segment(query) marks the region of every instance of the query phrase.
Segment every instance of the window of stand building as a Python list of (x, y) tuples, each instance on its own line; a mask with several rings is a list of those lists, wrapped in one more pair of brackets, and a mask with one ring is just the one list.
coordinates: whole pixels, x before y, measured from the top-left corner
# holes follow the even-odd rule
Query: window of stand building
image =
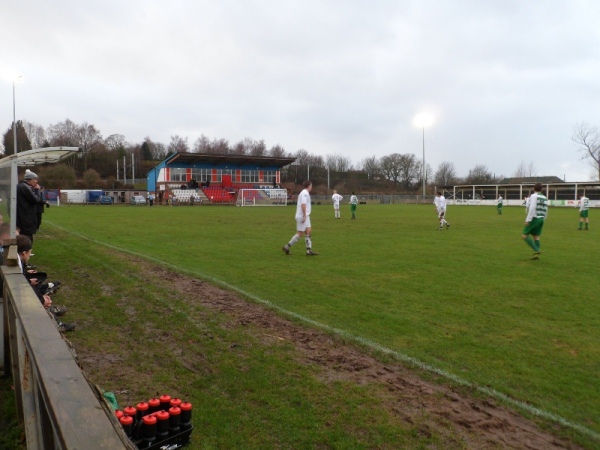
[(192, 176), (199, 182), (200, 182), (212, 181), (212, 169), (208, 168), (202, 168), (200, 169), (193, 169), (192, 172)]
[(276, 181), (276, 172), (274, 171), (264, 171), (263, 174), (263, 182), (271, 184), (272, 183), (275, 181)]
[(244, 183), (250, 183), (259, 182), (259, 180), (260, 172), (256, 170), (242, 170), (241, 173), (241, 182)]
[(187, 170), (183, 168), (171, 168), (170, 173), (171, 182), (172, 181), (187, 181), (186, 176)]

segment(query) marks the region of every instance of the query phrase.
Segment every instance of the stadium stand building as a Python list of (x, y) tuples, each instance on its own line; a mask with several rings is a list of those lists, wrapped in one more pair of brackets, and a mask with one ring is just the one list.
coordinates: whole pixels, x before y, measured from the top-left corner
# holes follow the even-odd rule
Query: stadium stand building
[(240, 155), (206, 154), (198, 153), (179, 152), (167, 157), (147, 174), (147, 187), (148, 193), (153, 193), (158, 201), (196, 201), (204, 203), (217, 203), (224, 204), (235, 203), (239, 189), (266, 189), (281, 186), (281, 169), (295, 161), (295, 157), (271, 157)]

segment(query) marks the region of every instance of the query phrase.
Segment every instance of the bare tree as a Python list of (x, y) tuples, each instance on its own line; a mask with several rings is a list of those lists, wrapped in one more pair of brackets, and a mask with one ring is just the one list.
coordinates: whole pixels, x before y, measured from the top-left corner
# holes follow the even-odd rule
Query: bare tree
[(434, 181), (437, 186), (447, 186), (455, 184), (457, 179), (456, 172), (455, 168), (453, 163), (449, 162), (442, 162), (438, 167), (438, 169), (435, 173), (434, 177)]
[(523, 178), (532, 177), (536, 176), (536, 169), (534, 164), (531, 160), (528, 165), (523, 159), (515, 171), (512, 177), (519, 178)]
[(52, 146), (71, 146), (75, 147), (79, 146), (79, 126), (67, 118), (64, 122), (60, 122), (53, 125), (51, 124), (47, 129), (48, 140)]
[[(323, 167), (327, 172), (327, 179), (331, 181), (334, 185), (344, 178), (348, 171), (350, 171), (352, 167), (351, 160), (346, 156), (335, 154), (329, 154), (325, 156), (324, 164), (321, 166), (319, 161), (313, 161), (312, 166), (318, 168)], [(313, 178), (318, 178), (318, 173), (315, 173), (316, 177)], [(323, 176), (326, 172), (322, 172)]]
[(167, 149), (165, 145), (165, 144), (158, 142), (152, 142), (152, 145), (153, 159), (158, 160), (160, 160), (164, 159), (167, 155)]
[[(425, 178), (426, 184), (429, 184), (430, 180), (434, 179), (433, 178), (433, 170), (430, 164), (428, 163), (426, 163), (425, 168)], [(422, 162), (419, 161), (419, 164), (422, 168)], [(420, 172), (418, 173), (422, 174), (422, 169), (419, 169)]]
[(338, 155), (332, 154), (328, 154), (325, 158), (325, 167), (332, 171), (336, 170), (337, 161)]
[(598, 129), (582, 122), (581, 124), (574, 127), (574, 131), (572, 136), (572, 140), (579, 145), (579, 150), (584, 153), (583, 159), (588, 159), (594, 170), (594, 174), (600, 181), (600, 133)]
[(340, 155), (335, 154), (326, 155), (325, 162), (325, 168), (329, 168), (329, 170), (341, 173), (343, 172), (347, 172), (352, 169), (352, 164), (350, 158)]
[(315, 167), (315, 163), (320, 163), (322, 167), (322, 157), (319, 157), (320, 161), (317, 159), (305, 149), (299, 149), (291, 156), (296, 158), (294, 163), (286, 167), (286, 180), (293, 181), (297, 184), (308, 178), (309, 174), (309, 170)]
[(173, 135), (175, 136), (171, 136), (171, 141), (168, 147), (168, 153), (173, 154), (179, 152), (186, 152), (189, 150), (188, 143), (188, 138), (183, 138), (178, 135)]
[(244, 155), (247, 153), (246, 149), (245, 142), (246, 141), (242, 140), (238, 142), (231, 148), (231, 153), (237, 155)]
[(276, 145), (272, 146), (268, 153), (269, 156), (274, 157), (283, 158), (281, 157), (286, 157), (286, 153), (285, 148), (278, 144)]
[(94, 126), (85, 122), (77, 128), (77, 132), (78, 142), (78, 146), (82, 149), (83, 157), (84, 171), (88, 170), (87, 169), (87, 164), (89, 153), (97, 144), (102, 143), (102, 137), (100, 133)]
[(400, 179), (401, 171), (401, 155), (397, 153), (393, 153), (395, 154), (387, 155), (381, 158), (380, 168), (382, 173), (387, 180), (393, 181), (396, 187)]
[(46, 133), (44, 127), (40, 125), (31, 122), (23, 121), (23, 126), (31, 144), (32, 148), (41, 148), (46, 142)]
[(310, 154), (307, 164), (312, 167), (315, 168), (326, 168), (325, 162), (324, 158), (320, 155), (316, 155)]
[(366, 157), (361, 163), (362, 170), (366, 173), (369, 179), (372, 179), (379, 174), (380, 170), (380, 164), (376, 156)]
[(469, 171), (469, 175), (466, 181), (470, 184), (488, 184), (493, 181), (493, 177), (492, 173), (488, 170), (487, 165), (479, 164)]
[(250, 145), (250, 150), (249, 154), (252, 156), (265, 156), (266, 152), (266, 146), (264, 140), (261, 140), (257, 141), (253, 141)]
[(295, 155), (296, 159), (296, 164), (301, 165), (305, 165), (309, 164), (310, 155), (307, 150), (301, 149), (297, 151)]
[(414, 154), (401, 154), (399, 160), (400, 167), (400, 171), (399, 178), (403, 185), (406, 189), (410, 188), (412, 183), (417, 179), (422, 176), (422, 169), (420, 161), (419, 162)]
[[(104, 143), (106, 147), (113, 151), (117, 151), (125, 148), (128, 144), (123, 135), (119, 134), (113, 134), (104, 139)], [(150, 144), (150, 138), (148, 137), (144, 139), (144, 143)]]
[(256, 141), (248, 137), (243, 140), (238, 142), (231, 148), (230, 147), (228, 153), (239, 155), (266, 156), (267, 152), (266, 146), (264, 140)]
[(203, 134), (195, 140), (192, 151), (195, 153), (211, 153), (211, 146), (209, 138)]
[(216, 139), (216, 138), (212, 141), (211, 146), (211, 153), (218, 154), (229, 154), (230, 152), (229, 142), (225, 139)]

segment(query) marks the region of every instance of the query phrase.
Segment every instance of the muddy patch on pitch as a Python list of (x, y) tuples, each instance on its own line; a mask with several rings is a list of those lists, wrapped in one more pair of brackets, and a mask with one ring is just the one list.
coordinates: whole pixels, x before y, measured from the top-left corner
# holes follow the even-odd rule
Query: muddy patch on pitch
[(305, 326), (286, 318), (263, 305), (254, 303), (233, 292), (212, 285), (206, 282), (176, 273), (164, 268), (151, 265), (147, 262), (135, 259), (136, 264), (145, 267), (150, 278), (157, 277), (189, 302), (224, 313), (230, 320), (223, 325), (229, 327), (248, 327), (264, 344), (286, 343), (295, 347), (300, 362), (316, 365), (321, 368), (323, 382), (345, 381), (363, 385), (378, 385), (382, 402), (393, 416), (399, 421), (411, 425), (426, 435), (433, 432), (444, 437), (452, 448), (491, 449), (505, 448), (520, 449), (579, 449), (580, 447), (541, 428), (536, 423), (501, 405), (494, 399), (470, 394), (467, 388), (455, 388), (431, 374), (425, 375), (399, 362), (384, 362), (358, 346), (351, 345), (325, 332)]

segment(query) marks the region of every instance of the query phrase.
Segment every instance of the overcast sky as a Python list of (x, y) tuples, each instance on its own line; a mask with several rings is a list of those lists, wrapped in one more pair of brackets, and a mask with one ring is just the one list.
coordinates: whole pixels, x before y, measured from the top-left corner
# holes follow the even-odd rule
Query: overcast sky
[[(574, 125), (584, 122), (600, 127), (600, 0), (341, 0), (337, 1), (293, 0), (175, 0), (25, 1), (3, 2), (0, 12), (0, 71), (13, 70), (24, 77), (16, 86), (17, 120), (26, 120), (46, 127), (66, 119), (94, 124), (104, 137), (119, 133), (132, 143), (140, 143), (147, 136), (168, 146), (172, 134), (187, 137), (190, 147), (202, 133), (211, 139), (224, 138), (232, 144), (245, 138), (264, 139), (268, 148), (279, 143), (288, 153), (303, 149), (313, 154), (349, 156), (355, 166), (368, 156), (380, 157), (394, 153), (413, 153), (422, 158), (422, 131), (412, 123), (416, 114), (429, 111), (435, 117), (433, 125), (425, 130), (425, 158), (435, 171), (442, 161), (453, 162), (461, 177), (477, 164), (484, 164), (495, 175), (511, 176), (522, 161), (535, 164), (537, 175), (555, 175), (570, 181), (590, 180), (592, 171), (571, 139)], [(12, 84), (2, 79), (0, 86), (0, 127), (3, 133), (12, 123)]]

